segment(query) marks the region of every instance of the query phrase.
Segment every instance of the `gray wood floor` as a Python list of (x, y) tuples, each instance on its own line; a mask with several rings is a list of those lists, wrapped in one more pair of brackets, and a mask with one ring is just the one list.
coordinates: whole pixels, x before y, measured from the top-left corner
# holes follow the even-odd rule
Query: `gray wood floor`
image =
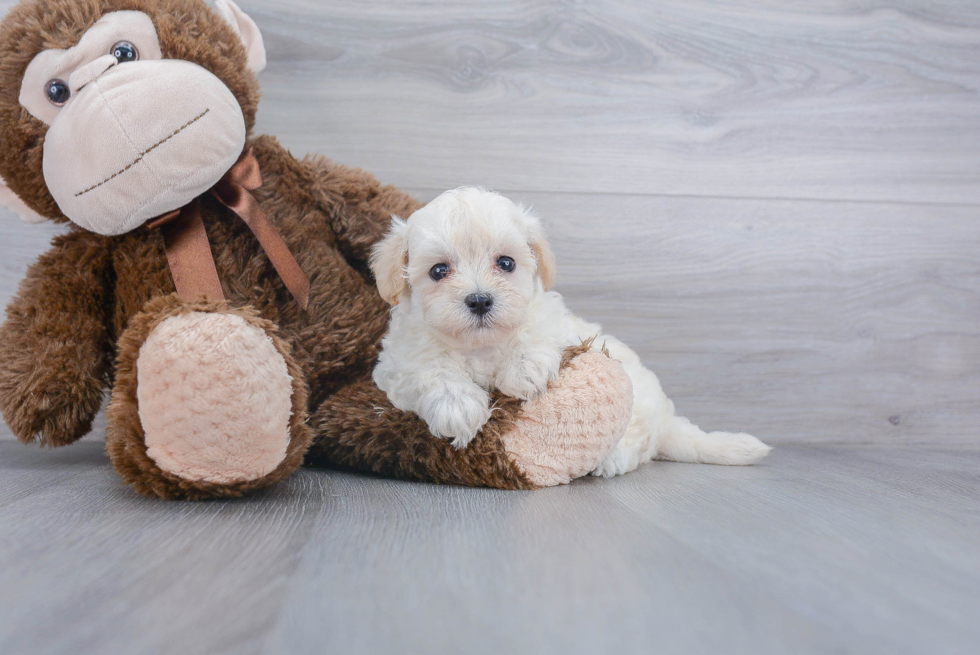
[[(257, 131), (275, 134), (298, 155), (314, 151), (369, 170), (425, 199), (462, 183), (489, 185), (538, 208), (559, 258), (559, 286), (571, 307), (629, 342), (658, 374), (681, 412), (707, 428), (748, 430), (779, 447), (763, 465), (748, 470), (655, 463), (616, 481), (582, 480), (564, 488), (528, 493), (432, 487), (323, 471), (305, 471), (278, 488), (238, 502), (166, 504), (138, 498), (118, 482), (101, 451), (102, 422), (81, 444), (55, 452), (19, 446), (0, 426), (0, 652), (149, 652), (153, 653), (344, 652), (976, 653), (980, 642), (980, 75), (980, 4), (973, 0), (657, 1), (241, 0), (265, 34), (270, 55)], [(0, 209), (0, 302), (4, 302), (58, 227), (20, 224)]]
[(0, 442), (0, 653), (255, 653), (773, 653), (976, 653), (980, 629), (980, 449), (916, 446), (784, 446), (762, 466), (747, 469), (655, 463), (617, 480), (586, 479), (564, 488), (524, 493), (432, 486), (305, 470), (278, 487), (244, 501), (166, 504), (142, 498), (120, 486), (94, 439), (69, 449), (48, 453)]

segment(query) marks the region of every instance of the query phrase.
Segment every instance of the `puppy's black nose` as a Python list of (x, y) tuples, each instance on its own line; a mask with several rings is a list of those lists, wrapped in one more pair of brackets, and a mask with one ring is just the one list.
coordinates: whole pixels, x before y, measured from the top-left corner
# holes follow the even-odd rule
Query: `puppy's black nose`
[(483, 316), (491, 310), (493, 303), (493, 296), (483, 293), (475, 293), (467, 296), (464, 301), (466, 305), (472, 313), (478, 316)]

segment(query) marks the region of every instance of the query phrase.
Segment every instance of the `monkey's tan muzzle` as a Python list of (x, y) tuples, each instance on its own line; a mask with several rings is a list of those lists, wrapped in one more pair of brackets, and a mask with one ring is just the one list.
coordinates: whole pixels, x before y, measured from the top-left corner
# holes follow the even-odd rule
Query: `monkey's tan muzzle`
[(90, 231), (113, 236), (131, 231), (149, 219), (181, 207), (214, 186), (237, 161), (245, 145), (246, 129), (239, 102), (223, 82), (201, 66), (180, 60), (147, 60), (114, 65), (92, 75), (92, 79), (72, 80), (75, 94), (49, 127), (44, 146), (43, 174), (48, 187), (63, 213), (73, 222)]

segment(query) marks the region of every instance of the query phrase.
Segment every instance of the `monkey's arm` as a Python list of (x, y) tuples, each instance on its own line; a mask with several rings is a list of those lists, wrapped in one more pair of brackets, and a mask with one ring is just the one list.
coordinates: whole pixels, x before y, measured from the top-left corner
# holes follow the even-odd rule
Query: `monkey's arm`
[(423, 205), (409, 195), (391, 185), (383, 185), (371, 174), (359, 169), (353, 169), (338, 165), (322, 157), (312, 157), (302, 160), (316, 180), (317, 201), (325, 211), (339, 248), (348, 258), (364, 262), (368, 260), (373, 245), (382, 239), (390, 227), (392, 214), (405, 218)]
[[(327, 229), (338, 248), (348, 259), (367, 263), (372, 246), (386, 234), (390, 226), (392, 213), (405, 219), (423, 204), (391, 185), (383, 185), (371, 174), (363, 170), (340, 165), (323, 156), (313, 155), (297, 160), (272, 136), (262, 135), (250, 142), (270, 189), (276, 188), (276, 195), (289, 198), (301, 204), (323, 219), (323, 227)], [(309, 236), (315, 238), (316, 229)]]
[(31, 266), (17, 294), (7, 307), (7, 318), (0, 330), (0, 408), (13, 434), (24, 443), (38, 441), (45, 446), (65, 446), (87, 434), (100, 407), (103, 393), (108, 388), (112, 365), (112, 346), (107, 326), (111, 295), (111, 255), (103, 237), (78, 230), (55, 239), (52, 249)]

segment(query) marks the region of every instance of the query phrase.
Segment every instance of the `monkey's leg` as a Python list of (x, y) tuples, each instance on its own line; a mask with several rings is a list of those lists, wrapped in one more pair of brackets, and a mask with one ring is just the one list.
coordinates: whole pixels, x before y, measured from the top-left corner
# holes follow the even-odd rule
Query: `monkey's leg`
[(302, 373), (290, 356), (288, 345), (275, 336), (275, 325), (258, 317), (252, 309), (235, 309), (222, 302), (184, 303), (175, 295), (151, 300), (132, 321), (120, 341), (115, 384), (107, 414), (107, 451), (119, 475), (141, 493), (167, 499), (195, 499), (237, 496), (281, 480), (300, 466), (312, 434), (306, 424), (306, 392)]
[(321, 403), (310, 421), (316, 434), (307, 456), (307, 464), (372, 472), (385, 476), (439, 483), (514, 489), (530, 489), (567, 483), (592, 471), (624, 435), (632, 410), (632, 384), (620, 364), (599, 352), (583, 352), (585, 348), (569, 350), (559, 377), (542, 396), (523, 404), (516, 399), (497, 396), (492, 418), (465, 449), (455, 450), (449, 440), (432, 437), (423, 421), (413, 414), (396, 410), (369, 378), (353, 384)]

